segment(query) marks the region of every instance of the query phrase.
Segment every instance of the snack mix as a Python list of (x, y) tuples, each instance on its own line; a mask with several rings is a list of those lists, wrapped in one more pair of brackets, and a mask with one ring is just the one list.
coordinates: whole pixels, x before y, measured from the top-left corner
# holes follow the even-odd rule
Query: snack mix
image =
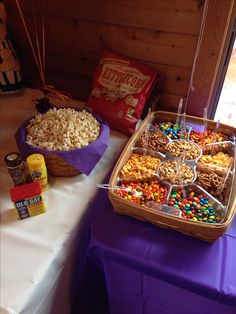
[[(121, 170), (120, 172), (121, 186), (126, 190), (118, 190), (117, 193), (123, 198), (130, 201), (147, 207), (150, 209), (159, 211), (196, 222), (214, 223), (218, 223), (222, 221), (224, 217), (225, 207), (227, 203), (232, 182), (233, 146), (226, 135), (208, 130), (204, 133), (191, 131), (189, 141), (188, 137), (190, 129), (186, 127), (183, 131), (180, 126), (172, 122), (157, 123), (153, 121), (135, 142), (135, 147), (140, 147), (145, 148), (145, 154), (141, 154), (133, 153)], [(148, 154), (155, 151), (160, 153), (161, 158), (153, 157)], [(221, 144), (216, 142), (225, 141)], [(159, 205), (164, 203), (166, 206)]]

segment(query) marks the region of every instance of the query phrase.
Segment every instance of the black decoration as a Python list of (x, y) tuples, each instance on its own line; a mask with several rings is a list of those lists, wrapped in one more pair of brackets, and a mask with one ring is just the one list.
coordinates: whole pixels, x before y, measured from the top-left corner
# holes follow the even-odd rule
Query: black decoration
[(50, 100), (46, 97), (42, 97), (44, 98), (36, 99), (37, 104), (36, 102), (36, 108), (39, 113), (44, 114), (49, 110), (54, 108), (55, 107), (51, 102), (50, 104)]

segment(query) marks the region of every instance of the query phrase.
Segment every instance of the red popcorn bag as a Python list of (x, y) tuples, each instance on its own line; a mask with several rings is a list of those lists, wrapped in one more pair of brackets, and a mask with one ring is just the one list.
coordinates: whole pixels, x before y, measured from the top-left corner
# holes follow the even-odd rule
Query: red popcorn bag
[(109, 123), (111, 128), (131, 136), (134, 133), (136, 125), (141, 116), (148, 98), (158, 78), (158, 74), (157, 71), (146, 66), (140, 64), (124, 56), (121, 56), (112, 52), (105, 50), (96, 69), (93, 77), (92, 90), (89, 96), (87, 104), (96, 113), (100, 115), (103, 119)]

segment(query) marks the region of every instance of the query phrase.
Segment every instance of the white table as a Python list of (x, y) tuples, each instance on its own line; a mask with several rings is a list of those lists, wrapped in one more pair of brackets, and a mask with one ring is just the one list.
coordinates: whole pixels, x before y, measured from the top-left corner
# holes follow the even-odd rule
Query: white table
[[(104, 155), (89, 176), (81, 175), (69, 178), (49, 177), (50, 189), (44, 193), (47, 201), (47, 213), (21, 220), (17, 220), (9, 194), (9, 189), (14, 186), (3, 159), (6, 154), (13, 151), (18, 151), (14, 135), (19, 126), (30, 116), (35, 113), (32, 98), (39, 97), (38, 91), (26, 89), (22, 94), (0, 97), (0, 116), (1, 122), (0, 145), (0, 182), (1, 194), (0, 199), (1, 215), (1, 297), (0, 304), (1, 314), (10, 313), (35, 314), (61, 313), (65, 314), (69, 313), (68, 291), (69, 279), (67, 275), (61, 280), (65, 265), (69, 258), (69, 249), (72, 243), (76, 228), (85, 212), (88, 203), (98, 191), (96, 184), (102, 182), (127, 141), (127, 137), (115, 131), (111, 131), (109, 145)], [(53, 305), (53, 298), (59, 282), (61, 286), (60, 293), (57, 302), (57, 306)]]

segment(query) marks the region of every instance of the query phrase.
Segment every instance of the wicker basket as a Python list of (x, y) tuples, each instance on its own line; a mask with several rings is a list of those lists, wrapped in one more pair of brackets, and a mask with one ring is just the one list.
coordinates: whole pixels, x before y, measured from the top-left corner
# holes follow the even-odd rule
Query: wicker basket
[[(27, 157), (32, 154), (38, 153), (43, 155), (45, 159), (46, 164), (48, 173), (53, 176), (62, 177), (69, 177), (76, 176), (82, 174), (89, 175), (97, 163), (104, 153), (108, 145), (110, 130), (108, 125), (96, 114), (92, 113), (95, 119), (99, 122), (100, 126), (100, 131), (98, 136), (95, 141), (93, 141), (84, 147), (70, 150), (48, 150), (41, 147), (35, 147), (31, 145), (27, 142), (27, 127), (33, 117), (28, 118), (19, 128), (15, 134), (16, 142), (23, 159), (26, 160)], [(71, 108), (74, 109), (79, 110), (82, 108)], [(86, 158), (86, 163), (82, 162)], [(89, 160), (87, 157), (89, 153)]]
[(80, 174), (82, 173), (71, 165), (67, 163), (61, 158), (57, 155), (53, 154), (47, 154), (49, 155), (44, 155), (45, 160), (48, 172), (51, 175), (61, 177), (68, 177), (75, 176)]
[[(209, 242), (213, 242), (219, 237), (223, 235), (230, 225), (236, 212), (236, 179), (234, 179), (233, 185), (233, 189), (229, 203), (228, 210), (223, 223), (214, 224), (206, 223), (201, 223), (184, 219), (171, 215), (166, 214), (160, 211), (154, 210), (150, 208), (133, 203), (122, 198), (116, 194), (113, 190), (109, 190), (109, 198), (114, 208), (114, 211), (118, 213), (131, 216), (140, 220), (147, 221), (164, 228), (170, 228), (190, 236), (196, 237)], [(147, 127), (147, 118), (134, 135), (130, 139), (120, 157), (114, 169), (110, 179), (109, 185), (113, 186), (117, 185), (119, 174), (121, 169), (127, 160), (127, 157), (130, 153), (131, 148), (132, 148), (137, 140)], [(153, 112), (151, 117), (159, 117), (164, 120), (172, 121), (176, 121), (176, 114), (161, 111), (159, 112)], [(203, 123), (201, 118), (186, 116), (188, 122)], [(219, 131), (227, 130), (234, 133), (236, 131), (233, 127), (222, 125)], [(209, 127), (214, 129), (216, 122), (209, 120)]]

